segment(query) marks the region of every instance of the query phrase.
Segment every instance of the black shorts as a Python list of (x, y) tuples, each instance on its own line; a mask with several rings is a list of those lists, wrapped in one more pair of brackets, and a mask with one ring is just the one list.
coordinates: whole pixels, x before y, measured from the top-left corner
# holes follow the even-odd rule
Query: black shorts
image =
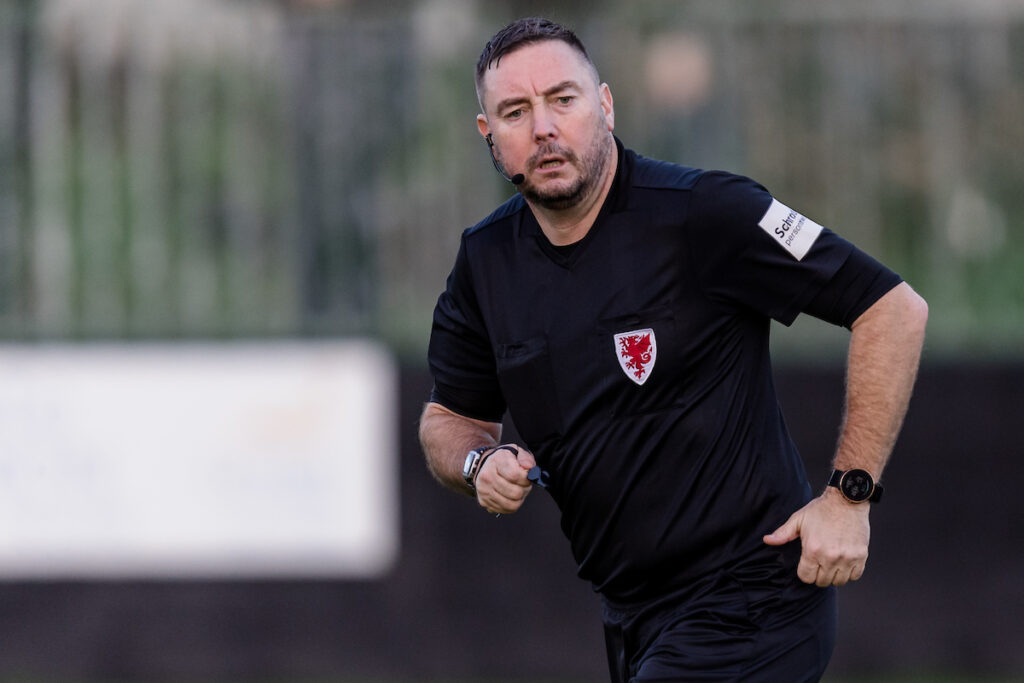
[(703, 681), (734, 681), (776, 683), (795, 683), (821, 680), (832, 653), (836, 632), (836, 589), (822, 589), (804, 584), (795, 577), (786, 587), (750, 585), (722, 572), (695, 591), (688, 589), (684, 595), (668, 596), (640, 606), (621, 607), (605, 600), (604, 620), (605, 636), (612, 683)]

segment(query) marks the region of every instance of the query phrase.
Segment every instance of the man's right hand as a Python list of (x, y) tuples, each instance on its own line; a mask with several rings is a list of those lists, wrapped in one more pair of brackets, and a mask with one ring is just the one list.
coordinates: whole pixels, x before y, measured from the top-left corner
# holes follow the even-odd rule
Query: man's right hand
[(511, 514), (518, 510), (532, 489), (532, 484), (527, 478), (528, 471), (536, 465), (534, 455), (519, 445), (510, 445), (518, 451), (518, 455), (505, 444), (489, 455), (478, 473), (475, 481), (477, 502), (489, 512), (499, 514)]

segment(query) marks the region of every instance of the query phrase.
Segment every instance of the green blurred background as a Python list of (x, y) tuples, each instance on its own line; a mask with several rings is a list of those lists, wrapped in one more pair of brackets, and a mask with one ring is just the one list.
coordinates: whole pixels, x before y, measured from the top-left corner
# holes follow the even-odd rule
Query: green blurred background
[[(1020, 356), (1024, 326), (1024, 4), (1016, 0), (944, 1), (609, 2), (437, 0), (419, 2), (168, 0), (4, 0), (0, 5), (0, 337), (7, 340), (305, 336), (371, 333), (409, 357), (421, 358), (433, 302), (450, 267), (458, 234), (510, 193), (493, 171), (473, 123), (472, 66), (485, 38), (513, 17), (541, 12), (578, 28), (616, 99), (618, 135), (640, 152), (700, 167), (726, 169), (757, 178), (783, 201), (853, 240), (901, 272), (931, 303), (929, 357)], [(793, 336), (812, 348), (834, 342), (812, 323)]]

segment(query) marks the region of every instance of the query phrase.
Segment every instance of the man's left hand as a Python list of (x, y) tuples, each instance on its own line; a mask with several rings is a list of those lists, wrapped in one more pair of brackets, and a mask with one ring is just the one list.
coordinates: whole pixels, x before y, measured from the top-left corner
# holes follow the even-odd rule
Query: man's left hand
[(870, 503), (853, 504), (849, 502), (835, 489), (829, 489), (796, 512), (781, 526), (763, 539), (767, 545), (780, 546), (800, 538), (802, 546), (801, 558), (798, 567), (798, 577), (806, 583), (825, 587), (831, 585), (841, 586), (862, 576), (866, 564), (870, 534), (869, 514)]

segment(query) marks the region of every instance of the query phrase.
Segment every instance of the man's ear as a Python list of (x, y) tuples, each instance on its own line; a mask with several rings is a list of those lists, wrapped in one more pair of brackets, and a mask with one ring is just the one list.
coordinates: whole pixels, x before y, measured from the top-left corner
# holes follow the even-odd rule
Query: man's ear
[(490, 132), (486, 117), (484, 114), (477, 114), (477, 123), (478, 129), (481, 135), (486, 138)]
[(608, 129), (610, 132), (614, 131), (614, 110), (612, 94), (607, 83), (602, 83), (600, 87), (600, 95), (601, 105), (605, 118)]

